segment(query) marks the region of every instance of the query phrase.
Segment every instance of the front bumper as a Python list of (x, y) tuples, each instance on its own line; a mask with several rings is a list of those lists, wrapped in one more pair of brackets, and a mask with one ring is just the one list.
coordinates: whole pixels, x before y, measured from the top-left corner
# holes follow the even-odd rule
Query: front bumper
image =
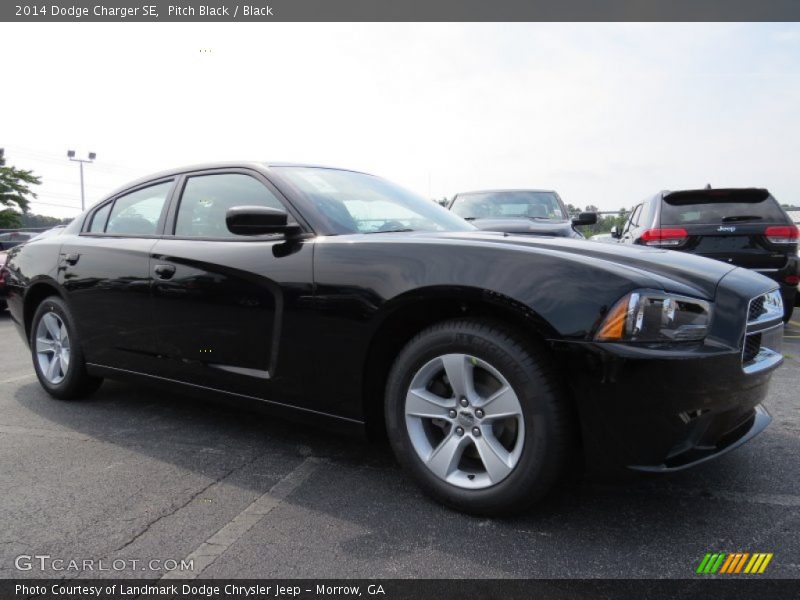
[(667, 472), (689, 468), (734, 449), (757, 435), (770, 423), (771, 417), (761, 405), (767, 394), (771, 373), (781, 363), (780, 359), (755, 372), (745, 373), (742, 363), (742, 351), (730, 348), (720, 349), (702, 345), (678, 351), (585, 342), (564, 342), (556, 345), (569, 374), (568, 378), (578, 409), (587, 466), (593, 472), (625, 467), (636, 471)]

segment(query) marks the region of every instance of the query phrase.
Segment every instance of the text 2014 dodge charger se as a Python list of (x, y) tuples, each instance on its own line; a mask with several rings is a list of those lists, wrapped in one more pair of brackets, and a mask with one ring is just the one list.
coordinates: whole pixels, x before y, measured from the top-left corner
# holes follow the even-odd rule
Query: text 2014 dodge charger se
[(581, 448), (587, 460), (647, 471), (680, 470), (736, 447), (759, 433), (771, 420), (762, 405), (772, 370), (779, 365), (783, 307), (776, 283), (758, 274), (710, 259), (662, 250), (477, 231), (459, 217), (380, 178), (352, 171), (293, 165), (235, 163), (171, 170), (131, 184), (84, 213), (61, 233), (12, 250), (7, 266), (11, 316), (31, 348), (34, 368), (43, 387), (55, 398), (77, 398), (96, 390), (103, 377), (140, 379), (220, 398), (252, 402), (281, 414), (350, 429), (387, 433), (398, 459), (425, 490), (449, 506), (479, 514), (508, 513), (529, 506), (551, 488), (574, 450)]

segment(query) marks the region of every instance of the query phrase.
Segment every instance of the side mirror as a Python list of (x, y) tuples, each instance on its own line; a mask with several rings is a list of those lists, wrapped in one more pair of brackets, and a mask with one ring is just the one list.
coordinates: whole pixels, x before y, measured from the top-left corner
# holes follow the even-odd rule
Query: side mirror
[(572, 222), (572, 226), (582, 226), (593, 225), (597, 223), (597, 213), (593, 212), (581, 212), (577, 217), (573, 217)]
[(288, 215), (284, 210), (261, 206), (236, 206), (228, 209), (226, 213), (226, 224), (229, 232), (239, 235), (260, 235), (274, 233), (293, 233), (299, 230), (298, 226), (288, 224)]
[(615, 225), (611, 227), (610, 233), (612, 237), (613, 238), (618, 239), (621, 237), (621, 233), (619, 231), (618, 227)]

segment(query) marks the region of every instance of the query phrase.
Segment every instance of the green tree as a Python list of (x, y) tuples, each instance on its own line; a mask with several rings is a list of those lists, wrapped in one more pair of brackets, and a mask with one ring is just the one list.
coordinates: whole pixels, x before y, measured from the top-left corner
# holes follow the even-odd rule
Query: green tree
[(21, 222), (19, 213), (28, 213), (30, 200), (38, 196), (31, 190), (31, 186), (42, 184), (39, 176), (34, 175), (32, 171), (19, 169), (12, 166), (0, 166), (0, 227), (4, 228), (19, 227)]

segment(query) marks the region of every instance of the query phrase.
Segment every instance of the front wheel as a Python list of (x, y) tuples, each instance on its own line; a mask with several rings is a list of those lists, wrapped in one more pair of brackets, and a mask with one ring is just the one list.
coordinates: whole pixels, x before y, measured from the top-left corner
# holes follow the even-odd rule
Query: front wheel
[(400, 353), (390, 373), (386, 396), (386, 422), (391, 444), (398, 459), (426, 492), (445, 504), (468, 513), (493, 516), (518, 512), (530, 506), (550, 490), (563, 469), (569, 446), (569, 427), (565, 401), (549, 358), (543, 350), (532, 344), (527, 344), (500, 324), (475, 320), (460, 320), (441, 323), (420, 333)]
[(97, 390), (102, 383), (102, 379), (88, 375), (72, 316), (66, 303), (58, 296), (51, 296), (42, 301), (35, 312), (32, 323), (30, 344), (35, 372), (43, 388), (52, 396), (59, 399), (73, 399), (87, 396)]

